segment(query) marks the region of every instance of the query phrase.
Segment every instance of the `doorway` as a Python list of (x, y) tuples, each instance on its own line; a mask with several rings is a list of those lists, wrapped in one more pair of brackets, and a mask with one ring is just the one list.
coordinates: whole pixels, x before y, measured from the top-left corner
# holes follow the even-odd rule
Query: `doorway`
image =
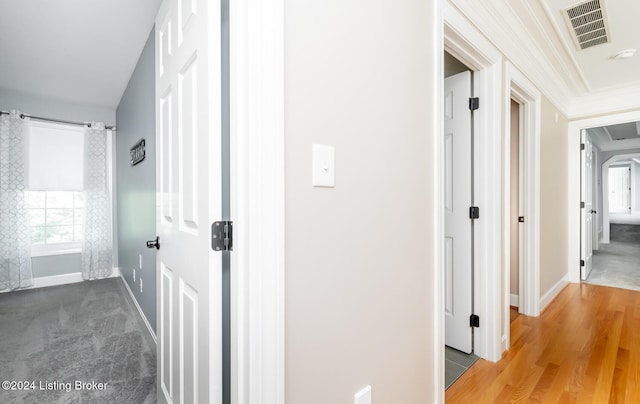
[(465, 65), (445, 51), (444, 58), (444, 153), (443, 157), (444, 169), (444, 207), (443, 211), (445, 226), (444, 242), (445, 324), (445, 387), (448, 387), (468, 369), (478, 358), (474, 353), (473, 336), (474, 332), (473, 315), (473, 266), (473, 216), (470, 210), (474, 204), (473, 195), (473, 100), (472, 88), (473, 72)]
[[(587, 229), (593, 229), (592, 241), (602, 238), (602, 242), (589, 246), (588, 240), (581, 240), (581, 263), (586, 263), (582, 267), (581, 280), (587, 283), (633, 290), (640, 290), (640, 280), (637, 276), (637, 263), (640, 258), (640, 249), (637, 244), (640, 240), (640, 213), (637, 202), (638, 176), (640, 169), (640, 153), (628, 153), (628, 150), (611, 150), (615, 141), (603, 140), (600, 134), (602, 127), (585, 130), (586, 138), (593, 150), (594, 162), (592, 196), (594, 208), (590, 209), (592, 224), (588, 224), (588, 209), (583, 209), (581, 224), (583, 236)], [(581, 176), (583, 182), (589, 182), (588, 173), (583, 163)], [(595, 161), (605, 161), (599, 165)], [(603, 214), (597, 214), (599, 210)]]
[[(580, 265), (581, 255), (581, 224), (582, 220), (579, 208), (581, 200), (580, 184), (581, 180), (581, 134), (583, 130), (640, 121), (640, 111), (631, 111), (569, 122), (569, 145), (567, 158), (569, 166), (568, 177), (569, 191), (567, 205), (567, 210), (569, 219), (568, 228), (568, 257), (569, 281), (576, 283), (580, 282), (581, 269)], [(600, 239), (600, 250), (609, 240), (608, 198), (602, 198), (602, 203), (596, 214), (598, 221), (602, 220), (602, 235)], [(617, 149), (624, 149), (624, 154), (633, 151), (640, 152), (640, 145), (636, 145), (635, 142), (640, 143), (639, 140), (617, 140), (625, 146)], [(608, 159), (603, 148), (602, 159), (597, 162), (605, 167)], [(604, 173), (600, 178), (603, 188), (609, 177)]]
[(509, 264), (510, 278), (510, 299), (511, 321), (516, 317), (518, 313), (522, 313), (524, 306), (522, 300), (524, 296), (523, 287), (524, 279), (522, 275), (524, 251), (523, 222), (524, 224), (523, 188), (520, 184), (523, 184), (523, 164), (521, 164), (524, 160), (522, 142), (523, 123), (520, 118), (523, 106), (511, 97), (510, 102), (510, 160), (509, 164), (510, 176), (510, 189), (509, 193), (510, 203), (510, 260)]
[(473, 313), (473, 224), (468, 211), (473, 204), (473, 141), (472, 112), (468, 105), (472, 95), (472, 73), (469, 68), (449, 54), (445, 52), (444, 105), (444, 185), (445, 192), (444, 205), (445, 231), (445, 344), (467, 354), (473, 353), (473, 329), (470, 325), (469, 320)]
[[(539, 316), (542, 299), (540, 293), (540, 272), (539, 268), (540, 228), (540, 131), (541, 94), (535, 86), (514, 66), (507, 62), (504, 101), (505, 132), (504, 141), (504, 190), (504, 203), (503, 218), (505, 238), (503, 248), (505, 267), (504, 271), (503, 330), (503, 347), (506, 351), (510, 345), (510, 329), (511, 307), (516, 298), (511, 291), (517, 290), (518, 313), (530, 316)], [(517, 258), (511, 257), (512, 245)], [(518, 282), (512, 282), (512, 271)], [(518, 146), (511, 144), (517, 140)], [(517, 166), (513, 160), (517, 158)]]

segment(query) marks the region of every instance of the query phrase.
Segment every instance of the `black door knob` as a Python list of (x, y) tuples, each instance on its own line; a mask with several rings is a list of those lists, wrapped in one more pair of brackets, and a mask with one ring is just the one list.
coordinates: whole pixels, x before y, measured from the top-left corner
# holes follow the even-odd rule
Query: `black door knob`
[(155, 248), (159, 250), (160, 248), (159, 237), (157, 236), (155, 240), (151, 240), (146, 242), (147, 249), (148, 248)]

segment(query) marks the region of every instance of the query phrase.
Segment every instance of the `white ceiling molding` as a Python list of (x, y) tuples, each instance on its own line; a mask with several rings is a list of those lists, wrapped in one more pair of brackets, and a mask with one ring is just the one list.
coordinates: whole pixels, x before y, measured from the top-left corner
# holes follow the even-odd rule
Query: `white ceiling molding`
[(640, 108), (640, 82), (626, 83), (617, 87), (610, 87), (593, 90), (572, 48), (572, 43), (566, 41), (566, 27), (559, 25), (554, 13), (561, 10), (551, 10), (547, 1), (500, 2), (488, 0), (448, 0), (459, 12), (481, 31), (500, 52), (532, 81), (547, 98), (566, 116), (570, 119), (613, 113)]
[[(554, 29), (557, 36), (557, 40), (561, 43), (564, 49), (566, 56), (570, 58), (575, 69), (587, 91), (591, 91), (591, 87), (586, 77), (583, 72), (580, 68), (577, 60), (576, 59), (568, 42), (562, 39), (563, 38), (560, 25), (557, 22), (553, 17), (551, 10), (545, 1), (540, 1), (539, 3), (546, 15), (547, 20)], [(548, 42), (552, 42), (548, 37), (547, 35)]]
[[(486, 65), (494, 61), (502, 59), (502, 55), (494, 46), (490, 41), (478, 34), (476, 28), (470, 24), (468, 20), (455, 10), (451, 4), (446, 3), (443, 5), (444, 37), (444, 46), (446, 51), (463, 63), (469, 68), (474, 71), (480, 70)], [(471, 45), (466, 38), (475, 38), (475, 42)], [(468, 50), (472, 47), (472, 51)]]
[[(567, 82), (562, 78), (565, 74), (547, 61), (555, 59), (552, 54), (546, 54), (542, 47), (534, 40), (532, 35), (524, 28), (524, 24), (516, 13), (504, 2), (490, 2), (486, 0), (448, 0), (459, 9), (461, 13), (475, 25), (524, 75), (528, 77), (551, 102), (566, 116), (572, 95), (576, 93), (567, 87)], [(527, 16), (531, 14), (526, 10), (522, 10)], [(529, 18), (528, 23), (535, 25)]]
[(575, 98), (570, 104), (568, 112), (568, 116), (573, 119), (578, 118), (613, 113), (640, 108), (640, 83), (636, 83), (622, 88), (594, 91), (584, 96)]

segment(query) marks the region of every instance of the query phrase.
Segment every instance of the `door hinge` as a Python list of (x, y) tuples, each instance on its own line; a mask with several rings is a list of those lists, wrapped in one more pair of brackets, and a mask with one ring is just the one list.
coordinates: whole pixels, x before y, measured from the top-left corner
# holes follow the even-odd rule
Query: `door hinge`
[(580, 148), (580, 150), (585, 150), (585, 144), (583, 143), (581, 143)]
[(215, 251), (233, 251), (233, 221), (215, 221), (211, 226), (211, 248)]
[(473, 206), (469, 208), (469, 215), (470, 219), (479, 219), (479, 207)]
[(585, 261), (584, 260), (580, 260), (580, 266), (583, 267), (585, 266)]
[(470, 98), (469, 99), (469, 109), (472, 111), (479, 109), (479, 98), (477, 97), (472, 97)]
[(585, 208), (585, 202), (581, 201), (580, 204), (580, 208)]
[(480, 325), (479, 315), (472, 314), (470, 317), (470, 327), (474, 327), (478, 328)]

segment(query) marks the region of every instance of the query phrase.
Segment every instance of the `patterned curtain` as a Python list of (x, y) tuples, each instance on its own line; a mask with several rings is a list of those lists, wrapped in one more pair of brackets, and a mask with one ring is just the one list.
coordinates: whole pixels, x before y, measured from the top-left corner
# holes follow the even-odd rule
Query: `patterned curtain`
[(27, 171), (27, 124), (18, 111), (11, 111), (9, 115), (4, 114), (0, 116), (0, 290), (7, 289), (16, 289), (32, 285), (31, 254), (31, 237), (29, 223)]
[(111, 204), (109, 200), (109, 195), (107, 169), (107, 133), (103, 123), (92, 123), (90, 128), (85, 130), (85, 165), (84, 169), (85, 181), (85, 203), (82, 257), (82, 273), (85, 280), (105, 278), (111, 274), (112, 266)]

